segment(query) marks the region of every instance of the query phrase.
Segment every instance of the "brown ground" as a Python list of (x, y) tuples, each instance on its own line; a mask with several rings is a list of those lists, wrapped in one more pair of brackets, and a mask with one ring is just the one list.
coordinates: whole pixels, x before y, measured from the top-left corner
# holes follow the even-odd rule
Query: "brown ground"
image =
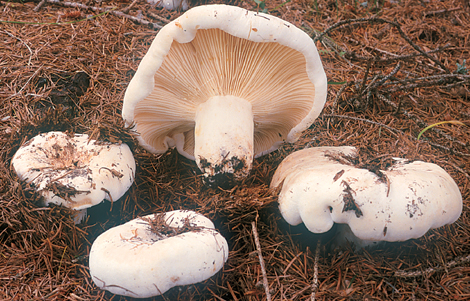
[[(154, 29), (118, 15), (132, 3), (128, 0), (107, 2), (89, 0), (82, 3), (115, 11), (92, 19), (59, 25), (50, 23), (78, 20), (100, 12), (49, 3), (34, 11), (37, 2), (0, 1), (0, 214), (0, 300), (128, 300), (99, 290), (91, 281), (87, 266), (87, 255), (94, 238), (105, 229), (144, 214), (179, 208), (194, 209), (212, 219), (229, 242), (231, 253), (223, 271), (201, 284), (175, 288), (155, 300), (266, 300), (252, 226), (256, 222), (270, 290), (274, 300), (470, 300), (470, 154), (469, 148), (470, 103), (470, 71), (464, 64), (470, 53), (470, 10), (468, 0), (410, 0), (357, 2), (353, 1), (295, 0), (282, 4), (279, 0), (265, 1), (268, 12), (296, 24), (315, 38), (330, 82), (328, 101), (322, 115), (298, 142), (255, 161), (253, 172), (245, 182), (229, 191), (204, 187), (194, 162), (186, 160), (173, 151), (160, 156), (154, 156), (141, 149), (123, 126), (120, 117), (123, 92), (156, 33)], [(464, 201), (463, 215), (455, 224), (431, 231), (423, 238), (402, 243), (386, 244), (377, 249), (355, 253), (348, 245), (342, 251), (330, 251), (328, 235), (313, 235), (300, 226), (289, 227), (279, 214), (274, 196), (268, 191), (268, 184), (277, 165), (293, 150), (322, 145), (354, 145), (371, 159), (394, 156), (422, 160), (438, 164), (451, 174), (460, 187)], [(38, 207), (39, 197), (25, 183), (21, 183), (10, 167), (10, 159), (22, 143), (36, 134), (51, 130), (65, 130), (90, 134), (97, 139), (127, 142), (134, 151), (138, 166), (135, 184), (119, 202), (92, 211), (87, 225), (74, 226), (67, 209)], [(143, 15), (140, 19), (163, 25), (180, 14), (150, 7), (144, 0), (138, 0), (126, 13), (131, 16)], [(467, 125), (444, 124), (427, 131), (418, 142), (417, 135), (426, 125), (457, 119)], [(257, 10), (256, 2), (232, 0), (229, 4)], [(314, 290), (315, 272), (316, 267), (318, 288)], [(207, 4), (198, 0), (191, 5)], [(317, 34), (328, 32), (319, 39)]]

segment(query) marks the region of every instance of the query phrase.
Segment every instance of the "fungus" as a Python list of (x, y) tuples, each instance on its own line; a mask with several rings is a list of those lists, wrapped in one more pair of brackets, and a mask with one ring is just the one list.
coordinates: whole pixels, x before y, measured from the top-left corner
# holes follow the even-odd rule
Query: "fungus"
[(87, 134), (69, 134), (61, 132), (48, 132), (34, 137), (22, 145), (15, 154), (11, 163), (19, 178), (31, 184), (43, 197), (43, 206), (51, 204), (62, 205), (78, 211), (74, 219), (76, 224), (81, 222), (86, 216), (86, 209), (105, 200), (116, 201), (126, 192), (133, 183), (135, 172), (135, 163), (132, 153), (126, 144), (115, 144), (90, 140)]
[(192, 211), (175, 210), (166, 213), (154, 214), (132, 220), (122, 225), (110, 229), (98, 236), (92, 245), (89, 256), (90, 275), (97, 286), (112, 293), (137, 298), (145, 298), (163, 294), (172, 287), (197, 283), (208, 279), (222, 268), (228, 257), (228, 246), (226, 241), (220, 233), (216, 231), (212, 222), (202, 215)]
[(209, 183), (215, 184), (241, 180), (248, 175), (252, 167), (253, 159), (275, 150), (284, 142), (295, 142), (320, 114), (326, 100), (327, 82), (321, 61), (313, 40), (304, 32), (290, 23), (273, 16), (226, 5), (209, 5), (192, 8), (160, 30), (138, 68), (125, 93), (122, 114), (127, 125), (133, 124), (142, 147), (153, 153), (163, 153), (175, 146), (180, 154), (195, 161)]
[(298, 151), (290, 155), (281, 163), (272, 180), (270, 188), (280, 190), (278, 198), (280, 211), (285, 220), (292, 225), (297, 225), (303, 222), (310, 231), (316, 233), (323, 233), (331, 229), (334, 223), (338, 223), (343, 232), (339, 241), (346, 239), (352, 241), (358, 247), (370, 245), (380, 241), (403, 241), (423, 236), (430, 229), (437, 228), (455, 222), (462, 212), (462, 198), (458, 187), (450, 175), (437, 165), (420, 161), (411, 162), (404, 159), (396, 158), (394, 164), (387, 169), (376, 172), (356, 167), (348, 163), (348, 157), (356, 157), (356, 150), (352, 147), (319, 147)]

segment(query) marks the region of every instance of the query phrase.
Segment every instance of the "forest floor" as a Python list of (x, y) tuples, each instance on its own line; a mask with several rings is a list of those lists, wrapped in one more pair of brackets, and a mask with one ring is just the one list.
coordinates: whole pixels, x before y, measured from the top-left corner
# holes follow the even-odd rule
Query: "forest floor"
[[(0, 1), (0, 300), (131, 300), (98, 289), (89, 276), (88, 254), (94, 239), (105, 230), (139, 216), (181, 208), (195, 210), (210, 218), (229, 242), (230, 254), (225, 267), (213, 277), (199, 284), (174, 288), (154, 300), (267, 300), (252, 226), (255, 221), (272, 300), (470, 300), (470, 68), (470, 8), (468, 0), (380, 0), (360, 2), (351, 0), (233, 1), (192, 1), (189, 6), (223, 3), (266, 12), (291, 22), (315, 39), (329, 82), (328, 99), (321, 115), (296, 143), (283, 145), (280, 149), (255, 160), (252, 172), (245, 181), (229, 190), (206, 187), (195, 163), (172, 151), (156, 156), (142, 149), (123, 124), (121, 112), (124, 91), (159, 29), (183, 13), (154, 7), (143, 0), (63, 2), (48, 0), (39, 6), (39, 1)], [(335, 229), (323, 235), (310, 233), (302, 226), (289, 226), (279, 213), (276, 197), (269, 189), (270, 180), (277, 166), (289, 153), (308, 147), (354, 145), (373, 162), (380, 163), (383, 158), (398, 157), (435, 163), (445, 169), (460, 187), (464, 205), (461, 217), (453, 224), (429, 231), (424, 237), (398, 243), (386, 243), (375, 248), (356, 252), (350, 244), (333, 250), (330, 241)], [(10, 165), (14, 152), (31, 137), (46, 131), (65, 131), (90, 134), (94, 139), (125, 142), (131, 147), (137, 162), (136, 182), (125, 196), (111, 206), (108, 202), (90, 210), (87, 224), (74, 225), (68, 209), (60, 207), (41, 208), (39, 195), (18, 178)], [(422, 129), (440, 122), (422, 135), (417, 139)]]

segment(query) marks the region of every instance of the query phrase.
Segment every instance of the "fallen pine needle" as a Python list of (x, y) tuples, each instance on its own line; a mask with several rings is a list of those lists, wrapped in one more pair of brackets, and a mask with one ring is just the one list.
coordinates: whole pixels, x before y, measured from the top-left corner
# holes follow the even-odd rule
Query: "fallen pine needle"
[(426, 127), (418, 134), (417, 139), (418, 140), (419, 140), (423, 133), (427, 131), (429, 129), (435, 126), (443, 124), (448, 124), (448, 123), (456, 125), (465, 125), (465, 124), (459, 121), (453, 120), (449, 121), (443, 121), (432, 124)]

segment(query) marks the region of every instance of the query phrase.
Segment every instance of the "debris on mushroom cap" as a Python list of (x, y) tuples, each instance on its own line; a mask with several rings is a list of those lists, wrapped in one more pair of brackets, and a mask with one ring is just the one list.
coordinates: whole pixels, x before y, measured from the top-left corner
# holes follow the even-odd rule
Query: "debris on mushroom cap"
[[(287, 156), (278, 167), (271, 181), (270, 187), (278, 187), (287, 176), (295, 172), (300, 172), (315, 166), (331, 163), (331, 156), (338, 155), (355, 157), (357, 154), (356, 148), (351, 146), (333, 147), (326, 147), (308, 148), (300, 151), (296, 151)], [(314, 157), (315, 161), (311, 158)]]
[(188, 5), (187, 0), (147, 0), (148, 3), (155, 5), (159, 7), (162, 7), (168, 10), (175, 10), (179, 8), (183, 9), (181, 10), (186, 10), (188, 9)]
[(129, 188), (133, 182), (135, 174), (135, 161), (129, 147), (125, 144), (115, 144), (90, 140), (88, 135), (82, 134), (71, 135), (61, 132), (49, 132), (34, 137), (21, 146), (12, 159), (12, 165), (20, 179), (32, 184), (35, 188), (44, 198), (44, 205), (53, 204), (62, 205), (77, 210), (82, 210), (97, 204), (104, 200), (117, 201)]
[(195, 161), (206, 177), (215, 177), (220, 174), (232, 174), (236, 181), (246, 176), (252, 167), (252, 159), (275, 150), (284, 142), (295, 142), (304, 130), (308, 128), (319, 115), (326, 100), (327, 82), (321, 61), (313, 40), (304, 32), (288, 22), (273, 16), (226, 5), (208, 5), (193, 8), (162, 28), (157, 35), (126, 90), (123, 106), (123, 117), (128, 125), (133, 124), (143, 147), (154, 153), (162, 153), (175, 146), (181, 154)]
[(291, 154), (300, 160), (302, 166), (299, 170), (289, 157), (285, 159), (287, 167), (281, 163), (271, 182), (271, 189), (281, 189), (278, 197), (280, 211), (286, 221), (293, 225), (304, 223), (309, 230), (315, 233), (323, 233), (329, 230), (334, 223), (347, 224), (352, 232), (358, 239), (366, 242), (379, 241), (401, 241), (421, 237), (430, 229), (437, 228), (455, 222), (460, 216), (462, 209), (462, 198), (458, 187), (450, 175), (437, 165), (420, 161), (409, 162), (399, 158), (388, 170), (381, 170), (381, 175), (365, 169), (358, 168), (334, 159), (334, 155), (354, 156), (354, 149), (350, 147), (335, 148), (327, 147), (319, 147), (302, 150)]
[(110, 229), (98, 236), (92, 245), (89, 256), (90, 275), (97, 286), (116, 294), (138, 298), (143, 298), (160, 295), (175, 286), (192, 284), (203, 281), (211, 277), (222, 268), (228, 257), (228, 246), (226, 241), (220, 233), (215, 230), (213, 223), (202, 215), (192, 211), (176, 210), (160, 214), (150, 215), (135, 219), (124, 224)]

